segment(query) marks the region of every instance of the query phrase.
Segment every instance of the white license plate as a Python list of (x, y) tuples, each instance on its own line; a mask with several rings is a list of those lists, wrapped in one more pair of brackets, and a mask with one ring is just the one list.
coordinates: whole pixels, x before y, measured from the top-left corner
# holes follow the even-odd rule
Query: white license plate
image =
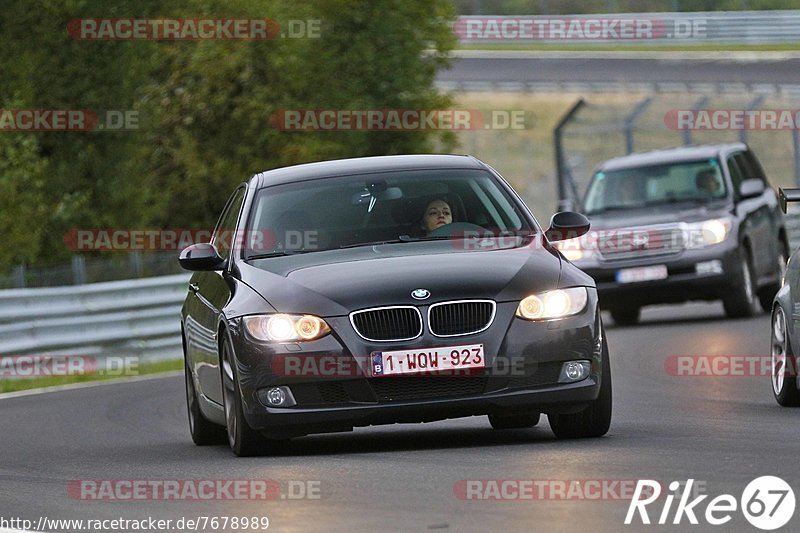
[(371, 353), (371, 372), (373, 377), (392, 375), (415, 374), (485, 367), (485, 358), (484, 349), (482, 343), (472, 345), (466, 345), (394, 351), (379, 351)]
[(623, 269), (616, 272), (616, 279), (618, 283), (629, 283), (667, 279), (668, 273), (666, 265), (655, 265), (653, 266), (641, 267), (637, 268)]

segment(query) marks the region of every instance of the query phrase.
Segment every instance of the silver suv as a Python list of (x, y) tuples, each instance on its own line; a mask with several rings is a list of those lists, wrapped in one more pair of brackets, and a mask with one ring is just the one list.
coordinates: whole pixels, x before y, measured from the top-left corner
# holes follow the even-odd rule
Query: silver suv
[(582, 202), (581, 211), (591, 219), (592, 230), (588, 235), (558, 244), (562, 253), (596, 280), (602, 308), (609, 310), (616, 323), (631, 324), (638, 322), (641, 307), (649, 304), (676, 303), (692, 300), (722, 300), (728, 317), (747, 317), (762, 309), (770, 311), (788, 256), (787, 235), (777, 197), (755, 155), (745, 144), (731, 143), (676, 148), (629, 155), (608, 160), (597, 167)]

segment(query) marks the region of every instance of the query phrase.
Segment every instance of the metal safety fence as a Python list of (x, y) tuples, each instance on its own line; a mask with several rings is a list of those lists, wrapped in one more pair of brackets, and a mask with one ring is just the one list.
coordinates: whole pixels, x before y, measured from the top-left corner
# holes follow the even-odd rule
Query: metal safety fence
[(102, 358), (109, 356), (135, 356), (144, 361), (181, 358), (180, 309), (187, 292), (188, 273), (177, 275), (72, 286), (4, 290), (0, 291), (0, 355), (42, 355), (53, 354)]
[(125, 252), (108, 253), (102, 257), (74, 254), (69, 262), (50, 266), (29, 267), (25, 265), (18, 265), (8, 272), (0, 274), (0, 289), (35, 287), (54, 287), (159, 276), (182, 273), (177, 258), (177, 251), (151, 252)]

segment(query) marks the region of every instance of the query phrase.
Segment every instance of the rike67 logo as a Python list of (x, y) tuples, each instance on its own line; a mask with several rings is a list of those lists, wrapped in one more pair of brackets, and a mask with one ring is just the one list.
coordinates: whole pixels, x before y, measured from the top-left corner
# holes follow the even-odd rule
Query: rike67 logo
[[(659, 504), (653, 505), (649, 511), (658, 513), (651, 518), (648, 508), (662, 497), (662, 485), (656, 480), (638, 480), (624, 523), (628, 525), (639, 521), (643, 524), (655, 523), (660, 525), (671, 524), (676, 525), (687, 522), (694, 525), (700, 524), (698, 517), (704, 519), (705, 523), (717, 526), (726, 524), (731, 521), (735, 513), (740, 511), (751, 525), (761, 530), (775, 530), (785, 525), (793, 516), (796, 502), (794, 493), (790, 485), (781, 478), (773, 476), (762, 476), (751, 481), (744, 489), (739, 499), (730, 494), (719, 495), (706, 502), (708, 495), (700, 495), (690, 499), (695, 479), (688, 479), (684, 484), (674, 480), (668, 487), (669, 491), (663, 499), (663, 506)], [(677, 498), (678, 502), (673, 511), (673, 503)]]

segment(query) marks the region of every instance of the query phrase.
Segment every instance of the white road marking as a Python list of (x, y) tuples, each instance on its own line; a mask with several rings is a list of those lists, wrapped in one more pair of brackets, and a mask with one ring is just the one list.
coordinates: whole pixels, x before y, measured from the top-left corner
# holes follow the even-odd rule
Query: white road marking
[[(86, 382), (68, 384), (50, 387), (46, 387), (3, 393), (0, 394), (0, 401), (6, 399), (36, 395), (48, 393), (89, 388), (122, 383), (128, 383), (175, 377), (182, 375), (182, 370), (132, 377), (127, 377)], [(6, 533), (6, 530), (0, 529), (0, 533)]]

